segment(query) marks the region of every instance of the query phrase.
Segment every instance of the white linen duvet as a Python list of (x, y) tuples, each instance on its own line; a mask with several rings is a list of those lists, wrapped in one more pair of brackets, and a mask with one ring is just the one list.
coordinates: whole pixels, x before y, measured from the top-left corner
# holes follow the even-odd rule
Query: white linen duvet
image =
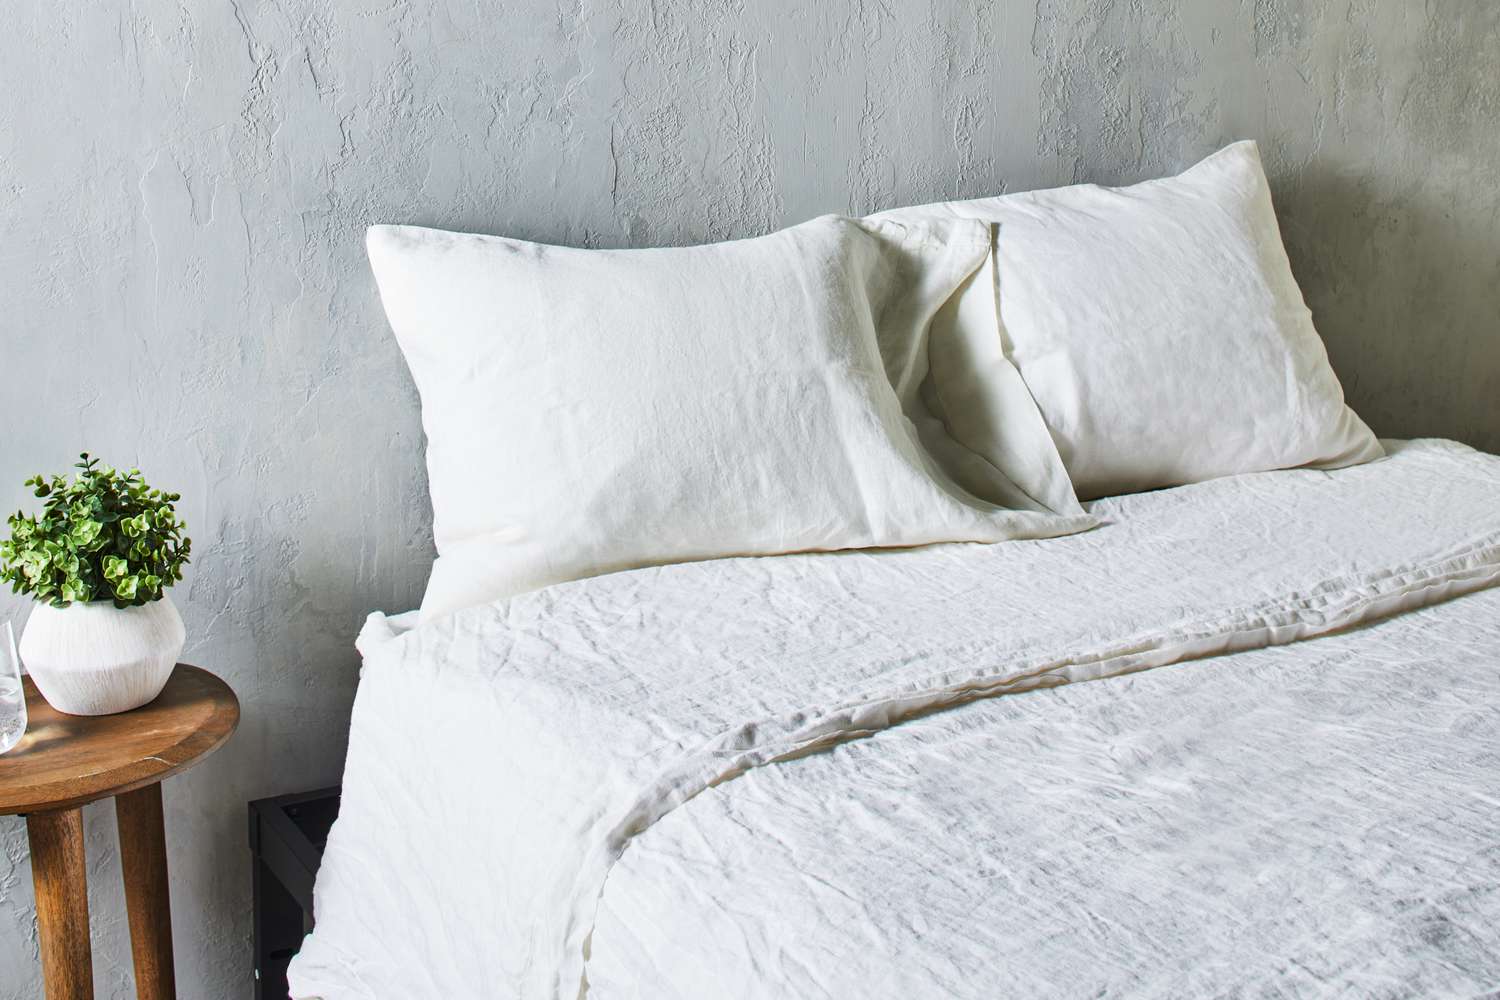
[[(1290, 471), (1240, 476), (1094, 504), (1107, 525), (1066, 539), (713, 561), (632, 571), (555, 586), (404, 632), (377, 615), (367, 627), (342, 800), (317, 886), (317, 926), (290, 970), (295, 997), (741, 997), (1477, 995), (1500, 988), (1500, 597), (1500, 477), (1500, 459), (1431, 440), (1394, 447), (1389, 459), (1336, 472)], [(1226, 652), (1129, 678), (1116, 675)]]

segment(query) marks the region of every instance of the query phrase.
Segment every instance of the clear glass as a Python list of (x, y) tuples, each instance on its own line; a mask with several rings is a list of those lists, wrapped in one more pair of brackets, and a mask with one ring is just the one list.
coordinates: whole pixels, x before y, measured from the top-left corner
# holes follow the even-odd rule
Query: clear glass
[(0, 632), (0, 754), (7, 752), (19, 743), (27, 727), (27, 715), (24, 692), (21, 681), (21, 665), (11, 624), (6, 622)]

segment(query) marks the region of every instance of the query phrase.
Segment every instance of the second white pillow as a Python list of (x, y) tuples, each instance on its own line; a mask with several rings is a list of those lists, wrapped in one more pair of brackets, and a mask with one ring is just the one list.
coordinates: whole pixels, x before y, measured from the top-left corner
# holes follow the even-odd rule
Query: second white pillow
[[(1255, 143), (1233, 144), (1176, 177), (1116, 189), (1085, 185), (879, 213), (877, 219), (912, 221), (959, 217), (984, 220), (996, 226), (993, 289), (971, 285), (965, 295), (979, 299), (971, 321), (933, 327), (932, 369), (938, 393), (980, 400), (985, 405), (947, 406), (950, 431), (970, 449), (1002, 464), (1008, 457), (1044, 454), (1035, 423), (1025, 418), (1030, 394), (1080, 497), (1088, 498), (1188, 483), (1236, 473), (1302, 466), (1336, 469), (1382, 456), (1377, 439), (1348, 406), (1287, 261)], [(987, 293), (998, 295), (999, 331), (981, 317)], [(985, 418), (1003, 402), (1020, 415), (1007, 419)], [(945, 366), (941, 345), (953, 344), (964, 356)]]

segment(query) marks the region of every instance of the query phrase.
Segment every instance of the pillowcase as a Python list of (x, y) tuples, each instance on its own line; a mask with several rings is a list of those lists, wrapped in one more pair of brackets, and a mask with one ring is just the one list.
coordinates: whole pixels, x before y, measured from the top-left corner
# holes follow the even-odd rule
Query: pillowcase
[(1083, 512), (1072, 483), (1038, 409), (1017, 370), (1005, 356), (998, 334), (992, 252), (984, 263), (936, 313), (923, 341), (883, 348), (888, 375), (923, 444), (952, 479), (972, 495), (1007, 508), (1073, 514)]
[(828, 216), (764, 237), (702, 247), (640, 250), (581, 250), (402, 226), (374, 226), (366, 242), (383, 303), (420, 393), (438, 554), (422, 607), (422, 619), (564, 581), (635, 567), (724, 556), (1052, 536), (1090, 527), (1093, 518), (1001, 509), (966, 494), (924, 452), (888, 378), (878, 345), (918, 354), (932, 316), (987, 257), (987, 227), (965, 219), (913, 224), (867, 223)]
[[(966, 447), (998, 464), (1007, 456), (1036, 454), (1035, 428), (1020, 420), (984, 419), (985, 407), (948, 405), (945, 397), (1015, 401), (1017, 376), (1033, 398), (1079, 496), (1086, 498), (1184, 484), (1229, 474), (1293, 467), (1337, 468), (1379, 458), (1384, 452), (1367, 426), (1349, 409), (1289, 266), (1255, 143), (1240, 141), (1176, 177), (1115, 189), (1089, 185), (895, 210), (874, 219), (911, 222), (958, 217), (984, 220), (996, 226), (993, 285), (998, 301), (998, 346), (978, 304), (966, 317), (941, 314), (932, 332), (932, 373), (947, 414), (961, 413), (968, 424), (949, 427)], [(985, 361), (945, 364), (938, 347), (944, 343)], [(985, 297), (976, 282), (964, 295)]]

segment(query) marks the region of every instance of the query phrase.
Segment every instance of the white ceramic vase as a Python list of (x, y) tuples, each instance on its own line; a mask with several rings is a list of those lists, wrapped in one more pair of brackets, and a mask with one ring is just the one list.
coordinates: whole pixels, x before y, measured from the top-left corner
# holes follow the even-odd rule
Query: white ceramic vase
[(151, 603), (119, 609), (109, 602), (75, 603), (59, 608), (46, 603), (34, 606), (19, 644), (19, 656), (43, 697), (57, 711), (73, 715), (105, 715), (131, 710), (156, 698), (168, 679), (186, 640), (182, 619), (168, 596)]

